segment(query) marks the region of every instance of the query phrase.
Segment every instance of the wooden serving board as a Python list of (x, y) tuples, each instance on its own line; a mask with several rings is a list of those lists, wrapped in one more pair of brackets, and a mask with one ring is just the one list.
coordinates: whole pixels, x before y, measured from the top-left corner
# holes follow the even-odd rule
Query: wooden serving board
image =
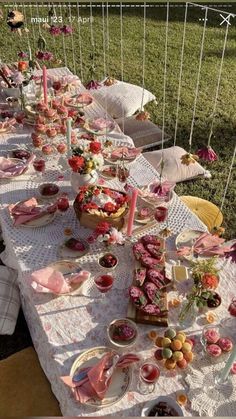
[[(162, 327), (167, 327), (168, 325), (168, 312), (167, 291), (166, 290), (160, 291), (160, 297), (161, 295), (160, 304), (162, 311), (160, 315), (149, 315), (144, 313), (140, 310), (136, 309), (135, 305), (133, 304), (131, 300), (129, 300), (127, 313), (127, 317), (137, 323), (146, 324)], [(163, 239), (162, 242), (161, 251), (165, 251), (165, 242)], [(134, 278), (132, 285), (137, 286), (137, 282)], [(165, 266), (165, 257), (160, 265)], [(139, 264), (138, 260), (135, 264)]]
[(163, 292), (163, 294), (161, 298), (161, 303), (163, 306), (163, 310), (165, 307), (165, 311), (163, 311), (163, 315), (155, 316), (157, 315), (148, 315), (144, 313), (139, 310), (137, 310), (133, 303), (129, 301), (127, 313), (127, 317), (137, 323), (139, 323), (153, 325), (161, 327), (167, 327), (168, 325), (168, 313), (167, 296), (167, 292)]

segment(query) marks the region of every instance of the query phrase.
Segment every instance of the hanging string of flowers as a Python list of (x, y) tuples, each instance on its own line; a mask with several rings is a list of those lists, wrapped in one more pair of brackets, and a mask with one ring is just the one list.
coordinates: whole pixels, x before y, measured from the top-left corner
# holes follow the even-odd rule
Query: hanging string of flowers
[[(226, 47), (228, 34), (229, 25), (230, 23), (229, 22), (226, 26), (225, 36), (224, 41), (223, 49), (222, 50), (221, 61), (219, 71), (218, 79), (215, 97), (212, 115), (212, 118), (210, 130), (207, 146), (203, 147), (197, 151), (197, 155), (203, 160), (210, 162), (212, 162), (218, 160), (218, 157), (214, 150), (212, 149), (211, 144), (211, 140), (213, 133), (213, 128), (215, 119), (217, 103), (218, 103), (218, 99), (219, 95), (221, 78), (222, 74), (223, 64)], [(229, 18), (230, 20), (230, 16), (229, 14)]]

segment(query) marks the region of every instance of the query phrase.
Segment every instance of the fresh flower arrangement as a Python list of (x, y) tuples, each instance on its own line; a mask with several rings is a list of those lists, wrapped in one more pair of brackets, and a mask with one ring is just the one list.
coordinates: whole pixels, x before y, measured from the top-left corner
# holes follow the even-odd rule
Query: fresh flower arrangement
[[(125, 210), (127, 208), (128, 196), (124, 193), (117, 191), (104, 187), (95, 185), (97, 186), (82, 186), (76, 198), (76, 203), (79, 204), (80, 211), (88, 212), (91, 214), (96, 214), (100, 213), (104, 214), (108, 216), (119, 213), (120, 216)], [(103, 231), (100, 231), (99, 234), (103, 234)]]
[(211, 307), (218, 307), (213, 303), (217, 298), (219, 302), (218, 305), (220, 304), (220, 300), (217, 293), (214, 292), (219, 283), (218, 270), (216, 266), (216, 258), (214, 257), (209, 259), (192, 262), (192, 276), (194, 281), (194, 285), (190, 294), (187, 295), (187, 304), (183, 308), (180, 313), (179, 318), (180, 321), (183, 321), (194, 304), (200, 309), (209, 306), (209, 301)]
[(32, 74), (29, 67), (28, 61), (19, 61), (18, 64), (17, 69), (15, 68), (11, 68), (6, 65), (5, 64), (1, 66), (0, 71), (0, 75), (2, 79), (1, 83), (1, 87), (5, 87), (14, 88), (25, 86), (32, 80)]
[(72, 157), (68, 159), (68, 162), (73, 171), (74, 172), (82, 174), (88, 174), (95, 170), (100, 170), (104, 163), (103, 157), (101, 153), (101, 145), (98, 141), (94, 141), (83, 147), (78, 147), (73, 149), (72, 153), (74, 153)]
[(125, 241), (125, 239), (122, 233), (120, 232), (114, 227), (109, 223), (104, 221), (105, 222), (102, 222), (98, 223), (92, 235), (88, 239), (90, 243), (95, 241), (98, 240), (99, 242), (103, 242), (108, 246), (112, 244), (116, 244), (123, 245)]

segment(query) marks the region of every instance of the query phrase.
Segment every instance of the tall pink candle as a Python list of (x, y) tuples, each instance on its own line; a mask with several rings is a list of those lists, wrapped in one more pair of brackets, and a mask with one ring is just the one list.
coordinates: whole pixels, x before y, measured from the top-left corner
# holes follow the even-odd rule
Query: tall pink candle
[(44, 102), (47, 106), (48, 101), (47, 98), (47, 70), (45, 64), (43, 67), (43, 90), (44, 98)]
[(129, 215), (127, 229), (127, 236), (131, 236), (132, 234), (134, 218), (136, 208), (136, 204), (138, 195), (138, 191), (137, 189), (133, 189), (130, 205)]

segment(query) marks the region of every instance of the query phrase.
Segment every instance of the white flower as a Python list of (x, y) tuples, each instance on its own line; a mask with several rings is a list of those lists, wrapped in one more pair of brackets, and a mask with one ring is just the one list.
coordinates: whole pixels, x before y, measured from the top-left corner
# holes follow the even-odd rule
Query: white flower
[(110, 235), (109, 242), (112, 244), (116, 244), (116, 243), (121, 245), (122, 244), (124, 243), (125, 239), (122, 233), (117, 230), (116, 228), (112, 227), (110, 230)]
[(102, 235), (98, 235), (97, 239), (99, 242), (103, 242), (104, 240), (104, 236)]

